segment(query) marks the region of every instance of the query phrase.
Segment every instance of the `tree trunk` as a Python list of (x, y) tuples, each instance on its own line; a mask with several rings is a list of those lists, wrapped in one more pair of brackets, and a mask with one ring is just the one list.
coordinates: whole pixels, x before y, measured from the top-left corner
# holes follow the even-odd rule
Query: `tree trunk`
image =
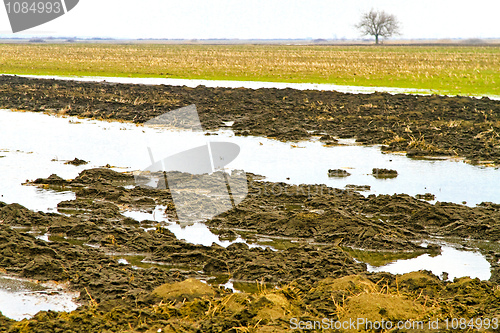
[(379, 36), (377, 35), (375, 35), (376, 41), (376, 45), (380, 44), (379, 43)]

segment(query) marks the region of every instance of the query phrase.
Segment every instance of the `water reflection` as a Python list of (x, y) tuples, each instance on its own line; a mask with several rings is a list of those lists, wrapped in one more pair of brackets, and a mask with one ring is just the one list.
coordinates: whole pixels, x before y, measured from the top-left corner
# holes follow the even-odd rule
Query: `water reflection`
[[(458, 203), (466, 202), (470, 206), (486, 201), (500, 203), (500, 172), (499, 168), (479, 167), (456, 161), (414, 160), (398, 154), (381, 154), (379, 147), (365, 147), (352, 144), (328, 147), (317, 141), (309, 141), (297, 143), (305, 149), (296, 149), (297, 145), (258, 137), (236, 137), (231, 130), (225, 130), (209, 137), (211, 141), (233, 142), (241, 148), (240, 155), (227, 166), (231, 169), (238, 169), (266, 176), (268, 181), (295, 184), (325, 184), (332, 187), (342, 188), (350, 184), (371, 186), (364, 194), (383, 194), (406, 193), (410, 195), (430, 193), (435, 195), (436, 200)], [(0, 159), (1, 175), (0, 200), (10, 203), (17, 202), (35, 210), (54, 210), (59, 201), (75, 199), (73, 192), (52, 192), (20, 185), (28, 179), (34, 179), (55, 173), (64, 178), (74, 178), (83, 169), (108, 165), (120, 167), (116, 171), (131, 170), (142, 170), (150, 164), (147, 147), (165, 149), (165, 143), (173, 143), (167, 147), (172, 155), (206, 143), (207, 138), (203, 133), (189, 132), (177, 132), (116, 122), (107, 122), (50, 116), (39, 113), (0, 111), (0, 148), (4, 157)], [(384, 168), (397, 170), (399, 177), (390, 179), (379, 179), (372, 176), (372, 168)], [(351, 175), (347, 177), (328, 177), (328, 169), (347, 169)], [(64, 161), (73, 160), (75, 156), (90, 162), (83, 166), (65, 165)]]
[(385, 271), (394, 274), (402, 274), (420, 270), (429, 270), (436, 275), (441, 276), (446, 272), (449, 280), (459, 277), (468, 276), (472, 278), (478, 278), (482, 280), (488, 280), (491, 275), (489, 262), (479, 252), (471, 251), (461, 251), (449, 246), (441, 246), (442, 254), (435, 256), (426, 253), (415, 258), (395, 261), (383, 266), (379, 267), (368, 265), (368, 271), (373, 272)]
[[(173, 233), (178, 239), (182, 239), (194, 244), (197, 244), (206, 246), (210, 246), (214, 243), (226, 247), (234, 243), (243, 243), (246, 241), (240, 237), (237, 237), (234, 241), (224, 240), (220, 240), (218, 236), (211, 232), (205, 224), (199, 222), (188, 225), (182, 225), (170, 222), (163, 214), (164, 210), (164, 206), (157, 206), (153, 212), (149, 213), (148, 212), (134, 211), (129, 210), (122, 212), (122, 215), (141, 221), (145, 220), (158, 222)], [(256, 244), (247, 244), (251, 248), (255, 247), (266, 248), (270, 248), (274, 250), (271, 246)], [(155, 229), (155, 227), (148, 228), (145, 230)]]
[(64, 288), (68, 286), (54, 283), (50, 284), (41, 284), (26, 280), (14, 278), (6, 276), (0, 276), (0, 311), (5, 316), (12, 319), (19, 320), (31, 317), (40, 311), (65, 311), (69, 312), (74, 310), (80, 305), (73, 300), (79, 296), (79, 292), (69, 292)]
[[(204, 133), (190, 132), (174, 132), (163, 129), (138, 126), (130, 123), (106, 122), (48, 115), (40, 113), (0, 110), (0, 145), (1, 153), (0, 164), (0, 200), (9, 203), (17, 202), (33, 210), (54, 211), (59, 201), (75, 199), (74, 193), (69, 191), (42, 190), (31, 186), (21, 186), (26, 180), (49, 176), (54, 173), (66, 179), (74, 178), (84, 169), (108, 165), (116, 166), (116, 171), (133, 170), (142, 170), (151, 163), (147, 148), (161, 147), (164, 152), (166, 143), (171, 155), (206, 143), (207, 139)], [(350, 184), (371, 186), (363, 195), (405, 193), (412, 195), (431, 193), (440, 201), (463, 202), (472, 205), (485, 201), (500, 202), (500, 169), (479, 167), (455, 161), (415, 160), (396, 154), (382, 154), (379, 148), (359, 146), (352, 141), (342, 140), (340, 146), (326, 147), (314, 140), (292, 144), (258, 137), (238, 137), (228, 128), (209, 137), (211, 141), (233, 142), (241, 148), (240, 155), (228, 165), (232, 169), (238, 169), (266, 176), (268, 181), (295, 184), (325, 184), (331, 187), (342, 188)], [(383, 268), (399, 272), (404, 269), (415, 270), (423, 268), (446, 271), (452, 277), (477, 271), (478, 277), (489, 278), (489, 266), (479, 254), (464, 253), (452, 248), (443, 247), (443, 255), (432, 258), (425, 255), (412, 259), (391, 264)], [(227, 246), (233, 242), (219, 240), (202, 222), (185, 227), (166, 221), (159, 206), (153, 213), (125, 212), (126, 216), (141, 220), (147, 219), (164, 223), (178, 237), (194, 243), (209, 246), (213, 243)], [(390, 179), (378, 179), (372, 176), (372, 168), (397, 169), (398, 177)], [(328, 169), (349, 169), (350, 177), (328, 177)], [(82, 167), (63, 163), (76, 157), (90, 162)], [(234, 242), (243, 242), (239, 237)]]

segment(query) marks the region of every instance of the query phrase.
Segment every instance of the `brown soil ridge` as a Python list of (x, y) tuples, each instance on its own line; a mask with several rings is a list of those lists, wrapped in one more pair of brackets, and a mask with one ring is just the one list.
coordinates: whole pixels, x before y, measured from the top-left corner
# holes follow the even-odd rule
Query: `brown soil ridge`
[[(373, 246), (382, 246), (383, 234), (395, 234), (403, 244), (428, 233), (450, 232), (464, 238), (473, 231), (485, 239), (496, 239), (499, 234), (496, 228), (500, 205), (486, 203), (476, 208), (444, 203), (433, 205), (405, 195), (371, 195), (367, 199), (355, 192), (322, 187), (306, 192), (298, 186), (288, 186), (282, 196), (266, 195), (263, 186), (273, 187), (276, 183), (254, 182), (250, 174), (250, 195), (237, 208), (207, 222), (222, 227), (236, 225), (273, 234), (281, 233), (306, 238), (317, 235), (326, 245), (300, 244), (278, 251), (250, 247), (239, 242), (227, 247), (194, 245), (178, 239), (165, 228), (147, 231), (140, 227), (154, 226), (154, 221), (137, 221), (122, 216), (119, 211), (127, 206), (148, 209), (159, 203), (166, 205), (171, 201), (169, 190), (122, 186), (134, 180), (130, 173), (119, 173), (105, 168), (84, 170), (73, 180), (65, 180), (55, 175), (34, 181), (34, 185), (63, 187), (76, 191), (77, 199), (60, 203), (60, 208), (74, 208), (69, 216), (52, 213), (33, 212), (18, 204), (0, 203), (0, 270), (5, 273), (43, 280), (69, 281), (72, 289), (78, 290), (85, 305), (70, 313), (43, 311), (30, 320), (13, 322), (0, 315), (1, 330), (9, 332), (82, 332), (132, 331), (149, 332), (288, 332), (295, 319), (307, 323), (328, 318), (336, 322), (361, 317), (371, 320), (441, 320), (459, 317), (469, 319), (479, 317), (499, 320), (500, 299), (497, 264), (489, 282), (466, 277), (446, 282), (426, 271), (397, 275), (386, 273), (367, 273), (365, 265), (356, 263), (348, 253), (342, 251), (332, 233), (343, 222), (339, 230), (344, 230), (345, 242), (356, 242), (359, 235), (371, 234)], [(280, 287), (268, 289), (264, 283), (256, 293), (234, 293), (220, 286), (210, 287), (190, 278), (207, 278), (221, 275), (239, 280), (271, 282)], [(135, 269), (129, 265), (119, 264), (110, 252), (144, 253), (150, 260), (171, 265)], [(49, 242), (36, 239), (30, 231), (48, 232), (59, 238)], [(499, 254), (490, 252), (489, 261), (498, 264)], [(191, 175), (177, 174), (178, 180), (191, 179)], [(94, 249), (82, 243), (100, 245)], [(350, 230), (359, 223), (361, 230)], [(323, 223), (317, 223), (317, 215), (322, 218)]]
[(123, 120), (142, 123), (154, 117), (183, 106), (196, 104), (204, 129), (215, 130), (225, 126), (222, 122), (235, 121), (232, 127), (236, 134), (273, 137), (280, 140), (297, 140), (308, 139), (315, 135), (325, 138), (331, 137), (352, 138), (363, 144), (382, 144), (385, 151), (406, 151), (409, 156), (462, 156), (473, 162), (489, 162), (500, 165), (500, 102), (484, 97), (479, 99), (470, 97), (422, 96), (399, 94), (393, 95), (386, 93), (354, 94), (325, 91), (282, 89), (209, 88), (202, 86), (194, 88), (175, 86), (164, 86), (84, 82), (57, 80), (35, 79), (4, 75), (0, 77), (0, 108), (51, 112), (90, 118)]
[[(254, 242), (258, 234), (278, 238), (287, 237), (302, 240), (297, 245), (278, 252), (259, 249), (249, 249), (245, 244), (235, 244), (225, 249), (219, 246), (205, 247), (197, 245), (187, 245), (177, 240), (166, 228), (164, 234), (170, 235), (166, 247), (162, 245), (166, 239), (153, 240), (148, 233), (143, 233), (138, 227), (144, 225), (155, 226), (155, 221), (136, 221), (122, 216), (119, 210), (132, 209), (152, 210), (156, 205), (166, 206), (164, 214), (174, 222), (176, 218), (175, 207), (169, 191), (143, 187), (126, 188), (121, 186), (133, 181), (133, 175), (126, 173), (119, 173), (109, 169), (90, 169), (82, 171), (78, 177), (70, 181), (63, 180), (54, 175), (32, 182), (38, 185), (66, 182), (66, 187), (76, 192), (76, 200), (61, 202), (58, 206), (62, 212), (68, 210), (76, 221), (71, 223), (58, 222), (58, 226), (51, 226), (48, 230), (73, 237), (82, 237), (104, 246), (113, 245), (114, 251), (149, 253), (150, 260), (172, 264), (179, 264), (197, 269), (203, 269), (210, 274), (225, 273), (242, 280), (262, 279), (269, 282), (286, 282), (302, 276), (307, 279), (314, 279), (315, 274), (322, 275), (320, 267), (325, 255), (335, 257), (328, 269), (333, 273), (345, 274), (344, 266), (335, 266), (342, 257), (339, 246), (383, 251), (436, 252), (436, 247), (424, 248), (419, 246), (420, 241), (436, 236), (495, 241), (500, 240), (500, 204), (483, 203), (475, 207), (443, 202), (432, 204), (404, 194), (394, 195), (370, 195), (366, 197), (354, 191), (336, 189), (321, 185), (302, 185), (298, 186), (254, 180), (255, 175), (247, 174), (249, 192), (247, 197), (236, 207), (205, 222), (220, 239), (234, 239), (239, 235)], [(17, 212), (15, 216), (34, 215), (27, 220), (36, 220), (38, 225), (48, 224), (47, 218), (40, 213)], [(488, 259), (492, 264), (492, 281), (496, 281), (499, 254), (489, 252)], [(299, 253), (311, 262), (313, 269), (300, 270), (302, 260), (295, 260)], [(193, 178), (189, 174), (176, 173), (170, 178), (179, 182)], [(11, 210), (10, 205), (0, 212), (0, 219), (10, 222), (10, 215), (2, 212)], [(16, 218), (19, 225), (27, 219)], [(112, 234), (114, 243), (109, 243)], [(346, 268), (356, 267), (349, 264)]]
[[(500, 295), (498, 288), (490, 282), (467, 278), (443, 281), (426, 270), (396, 276), (384, 273), (351, 275), (340, 278), (327, 278), (311, 283), (301, 280), (297, 280), (279, 289), (268, 289), (264, 287), (254, 293), (223, 293), (196, 280), (188, 279), (180, 283), (166, 283), (151, 293), (147, 302), (139, 302), (132, 305), (118, 302), (94, 304), (82, 307), (70, 313), (41, 311), (32, 319), (19, 322), (10, 321), (0, 315), (0, 321), (4, 331), (13, 332), (117, 332), (232, 332), (289, 332), (297, 328), (300, 322), (301, 331), (314, 331), (360, 332), (373, 331), (362, 324), (353, 328), (349, 323), (360, 318), (372, 322), (391, 322), (395, 327), (398, 322), (421, 325), (413, 330), (400, 330), (407, 332), (456, 332), (461, 318), (466, 321), (461, 331), (477, 331), (494, 332), (498, 330)], [(453, 318), (457, 320), (455, 329), (451, 327)], [(437, 326), (429, 327), (430, 321), (437, 322)], [(315, 321), (320, 324), (314, 330)], [(448, 329), (444, 321), (448, 319)], [(473, 324), (469, 326), (471, 318)]]

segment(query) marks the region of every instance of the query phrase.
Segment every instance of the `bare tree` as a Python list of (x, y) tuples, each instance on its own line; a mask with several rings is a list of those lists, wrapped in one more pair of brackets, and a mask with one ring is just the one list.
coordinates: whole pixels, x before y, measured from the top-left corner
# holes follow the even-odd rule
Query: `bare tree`
[(355, 27), (361, 31), (363, 35), (370, 35), (375, 37), (376, 44), (379, 44), (379, 37), (388, 37), (400, 34), (399, 29), (399, 23), (396, 17), (383, 11), (376, 11), (372, 9), (368, 12), (363, 14), (361, 20)]

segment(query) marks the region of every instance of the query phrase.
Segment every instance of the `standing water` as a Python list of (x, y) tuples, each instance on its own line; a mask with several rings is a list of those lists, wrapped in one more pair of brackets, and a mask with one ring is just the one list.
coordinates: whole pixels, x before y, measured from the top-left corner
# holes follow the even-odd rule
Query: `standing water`
[[(21, 185), (27, 181), (56, 174), (67, 179), (75, 178), (83, 169), (110, 165), (117, 171), (142, 170), (150, 165), (149, 147), (152, 151), (165, 151), (165, 146), (171, 155), (206, 144), (207, 136), (199, 132), (176, 131), (140, 126), (129, 123), (84, 120), (73, 117), (60, 117), (41, 113), (0, 110), (0, 201), (22, 204), (30, 209), (41, 211), (55, 211), (59, 201), (75, 199), (74, 193), (69, 191), (59, 192)], [(485, 201), (500, 202), (500, 170), (496, 168), (476, 167), (459, 161), (445, 160), (413, 160), (397, 154), (383, 154), (377, 146), (360, 146), (349, 140), (342, 141), (343, 145), (327, 147), (315, 140), (293, 143), (286, 143), (259, 137), (238, 137), (228, 127), (209, 136), (210, 141), (232, 142), (240, 147), (240, 155), (227, 166), (265, 176), (268, 181), (295, 184), (325, 184), (332, 187), (342, 188), (349, 184), (371, 186), (371, 190), (364, 193), (384, 194), (405, 193), (412, 195), (427, 193), (435, 194), (436, 200), (460, 203), (465, 200), (471, 206)], [(442, 255), (438, 258), (424, 257), (397, 262), (381, 268), (369, 268), (373, 270), (386, 270), (399, 273), (442, 265), (443, 262), (451, 262), (456, 269), (446, 268), (452, 276), (489, 277), (489, 265), (483, 256), (444, 247)], [(196, 243), (208, 245), (218, 240), (202, 222), (188, 228), (173, 224), (168, 227), (179, 238)], [(399, 176), (392, 179), (377, 179), (371, 175), (372, 168), (386, 168), (398, 170)], [(340, 178), (328, 176), (328, 169), (347, 169), (352, 176)], [(88, 165), (78, 166), (64, 164), (76, 157), (88, 161)], [(139, 219), (152, 219), (137, 212), (123, 212), (127, 215)]]
[[(74, 178), (84, 169), (108, 165), (117, 167), (117, 171), (132, 170), (142, 170), (150, 165), (149, 147), (153, 151), (167, 151), (172, 155), (207, 143), (207, 136), (199, 132), (176, 131), (138, 126), (134, 124), (79, 119), (72, 117), (59, 117), (37, 113), (0, 110), (0, 152), (1, 182), (0, 195), (5, 202), (18, 202), (31, 209), (44, 211), (54, 209), (59, 201), (75, 198), (71, 192), (58, 193), (43, 191), (31, 187), (21, 186), (26, 180), (47, 177), (54, 173), (64, 178)], [(384, 194), (405, 193), (411, 195), (421, 194), (430, 192), (436, 196), (436, 200), (460, 203), (466, 201), (468, 205), (473, 206), (484, 201), (500, 202), (500, 172), (498, 168), (473, 166), (460, 161), (446, 160), (413, 160), (401, 155), (381, 153), (379, 147), (354, 145), (352, 141), (344, 140), (345, 145), (326, 147), (318, 141), (305, 141), (292, 144), (259, 137), (246, 137), (236, 136), (228, 129), (211, 136), (210, 141), (232, 142), (240, 147), (240, 155), (227, 166), (265, 176), (268, 181), (295, 184), (325, 184), (332, 187), (341, 188), (348, 184), (371, 185), (371, 190), (363, 193)], [(398, 178), (379, 179), (372, 176), (372, 168), (386, 168), (398, 170)], [(346, 177), (328, 177), (328, 169), (347, 169), (352, 176)], [(87, 165), (77, 167), (63, 163), (76, 157), (88, 161)]]
[(57, 311), (65, 311), (69, 312), (74, 310), (80, 305), (72, 300), (80, 295), (76, 292), (70, 292), (66, 290), (67, 286), (54, 283), (48, 283), (42, 284), (27, 280), (0, 276), (0, 310), (4, 316), (17, 320), (20, 320), (31, 317), (40, 311), (46, 311), (50, 310)]

